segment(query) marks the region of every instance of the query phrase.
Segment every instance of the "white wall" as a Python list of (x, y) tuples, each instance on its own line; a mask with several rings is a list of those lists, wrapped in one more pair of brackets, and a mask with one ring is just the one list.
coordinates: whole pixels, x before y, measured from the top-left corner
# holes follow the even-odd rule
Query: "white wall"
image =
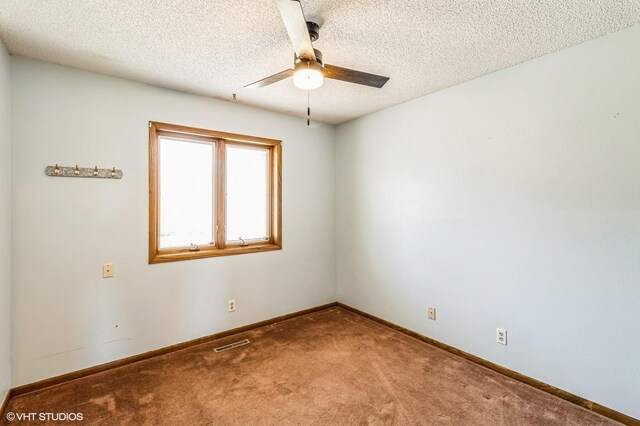
[(11, 320), (10, 316), (11, 284), (11, 199), (10, 108), (10, 66), (11, 58), (0, 40), (0, 403), (1, 405), (11, 384), (10, 346), (11, 340)]
[[(640, 26), (559, 52), (341, 125), (337, 130), (337, 269), (338, 300), (494, 362), (631, 415), (640, 418), (640, 55)], [(495, 327), (508, 328), (509, 346), (495, 344)], [(437, 322), (425, 319), (428, 304), (438, 308)]]
[[(12, 62), (13, 260), (13, 375), (15, 386), (314, 306), (335, 301), (335, 127), (317, 124), (308, 129), (305, 120), (17, 57)], [(283, 140), (283, 251), (148, 265), (148, 120), (160, 121)], [(55, 164), (122, 168), (125, 176), (121, 181), (51, 178), (44, 175), (45, 166)], [(115, 279), (101, 279), (101, 264), (115, 262)], [(226, 299), (237, 298), (237, 312), (226, 313)]]

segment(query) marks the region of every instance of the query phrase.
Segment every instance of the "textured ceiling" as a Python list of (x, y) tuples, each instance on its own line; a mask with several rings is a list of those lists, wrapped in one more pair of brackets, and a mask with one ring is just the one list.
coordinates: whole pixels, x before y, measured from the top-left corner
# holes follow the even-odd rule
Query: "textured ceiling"
[[(640, 0), (301, 0), (307, 18), (319, 18), (322, 22), (320, 39), (313, 45), (323, 52), (325, 62), (336, 65), (388, 76), (390, 80), (382, 90), (326, 79), (323, 87), (310, 93), (313, 119), (338, 123), (442, 89), (584, 41), (640, 23)], [(229, 100), (237, 92), (237, 102), (301, 116), (306, 113), (307, 93), (293, 86), (290, 78), (263, 89), (243, 89), (244, 85), (292, 66), (292, 48), (274, 0), (0, 0), (0, 36), (11, 53), (211, 97)]]

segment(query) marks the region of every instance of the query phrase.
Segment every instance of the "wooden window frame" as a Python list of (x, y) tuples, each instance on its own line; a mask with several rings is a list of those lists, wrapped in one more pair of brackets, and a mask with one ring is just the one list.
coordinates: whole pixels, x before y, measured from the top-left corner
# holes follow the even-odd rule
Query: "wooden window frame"
[[(277, 140), (209, 130), (157, 122), (149, 122), (149, 264), (222, 256), (278, 250), (282, 249), (282, 148), (281, 141)], [(160, 173), (159, 160), (159, 140), (161, 136), (171, 136), (213, 143), (215, 147), (215, 162), (214, 166), (215, 188), (214, 200), (215, 206), (215, 245), (200, 247), (196, 252), (187, 247), (160, 249), (159, 244), (160, 207), (159, 186)], [(269, 153), (269, 236), (268, 240), (248, 242), (244, 245), (226, 243), (226, 145), (243, 146), (267, 149)]]

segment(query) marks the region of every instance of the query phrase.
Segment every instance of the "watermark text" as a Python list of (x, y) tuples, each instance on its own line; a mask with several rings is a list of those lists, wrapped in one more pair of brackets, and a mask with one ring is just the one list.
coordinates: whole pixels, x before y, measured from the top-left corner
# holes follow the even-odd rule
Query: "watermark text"
[(5, 416), (6, 420), (10, 422), (31, 422), (35, 421), (50, 422), (81, 422), (84, 418), (83, 413), (69, 413), (65, 412), (63, 413), (41, 412), (7, 412)]

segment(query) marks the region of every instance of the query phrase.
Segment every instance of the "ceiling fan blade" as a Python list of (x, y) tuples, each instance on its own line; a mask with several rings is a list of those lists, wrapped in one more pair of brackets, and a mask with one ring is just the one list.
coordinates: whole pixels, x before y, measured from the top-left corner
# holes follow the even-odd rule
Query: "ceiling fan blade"
[(249, 88), (254, 89), (263, 87), (277, 82), (292, 76), (294, 72), (292, 68), (287, 70), (283, 71), (273, 75), (244, 86), (244, 88)]
[(323, 73), (325, 78), (329, 78), (362, 85), (379, 88), (383, 87), (389, 79), (389, 77), (385, 77), (373, 74), (363, 72), (326, 64), (325, 63)]
[(303, 12), (301, 4), (298, 0), (277, 0), (279, 10), (295, 52), (298, 58), (315, 61), (316, 58)]

